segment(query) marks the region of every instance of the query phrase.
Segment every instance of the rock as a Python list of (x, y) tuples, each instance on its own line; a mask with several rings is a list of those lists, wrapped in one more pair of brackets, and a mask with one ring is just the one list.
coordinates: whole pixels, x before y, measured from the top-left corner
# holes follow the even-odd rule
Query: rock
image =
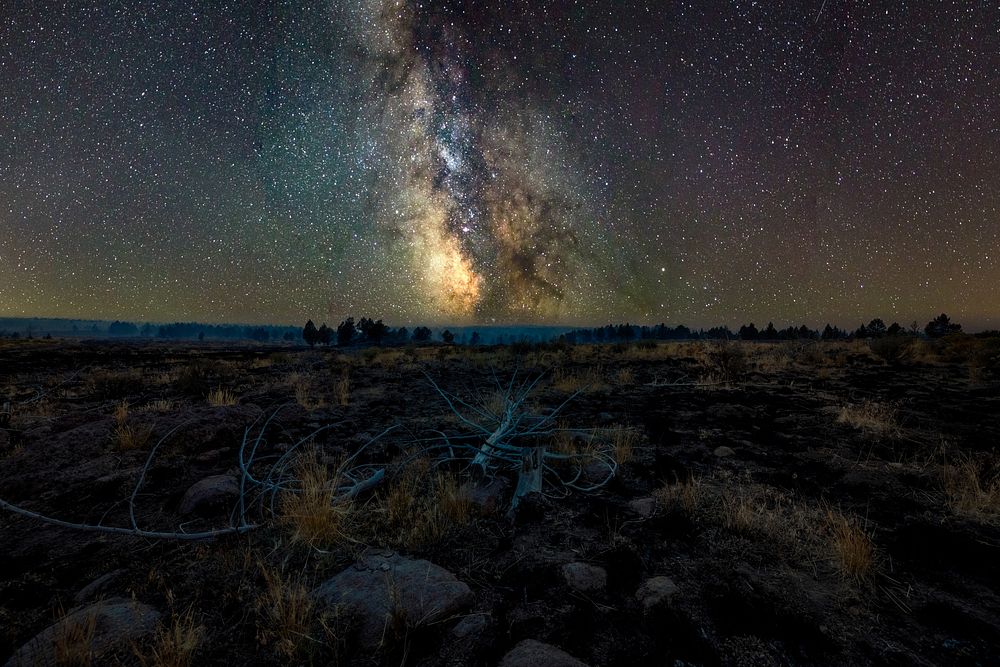
[(650, 497), (645, 497), (632, 500), (629, 504), (629, 508), (635, 513), (642, 517), (647, 518), (651, 516), (655, 512), (656, 506), (656, 502), (654, 498)]
[(727, 446), (719, 446), (714, 450), (714, 454), (716, 457), (723, 458), (732, 456), (736, 453), (733, 449)]
[(239, 482), (233, 475), (216, 475), (208, 477), (197, 482), (186, 491), (180, 503), (179, 512), (183, 515), (189, 515), (195, 513), (203, 513), (210, 510), (222, 508), (230, 501), (239, 497)]
[(461, 639), (474, 639), (482, 634), (490, 624), (490, 618), (488, 614), (479, 613), (469, 615), (464, 618), (452, 629), (451, 634), (454, 638)]
[(405, 623), (411, 628), (440, 621), (458, 613), (469, 607), (473, 600), (472, 592), (466, 584), (460, 581), (450, 572), (428, 561), (405, 558), (399, 555), (371, 551), (362, 555), (360, 561), (322, 584), (313, 591), (313, 595), (322, 605), (336, 607), (357, 625), (359, 642), (364, 649), (374, 649), (380, 646), (384, 637), (401, 628), (393, 628), (393, 623)]
[(527, 639), (520, 642), (502, 658), (498, 667), (586, 667), (586, 664), (557, 647), (531, 639)]
[(471, 502), (479, 507), (483, 513), (495, 513), (503, 509), (503, 501), (507, 494), (511, 482), (506, 477), (496, 477), (486, 485), (476, 485), (470, 493), (470, 498)]
[(561, 570), (564, 581), (569, 587), (577, 591), (587, 593), (603, 590), (607, 582), (607, 573), (603, 568), (585, 563), (579, 562), (564, 564)]
[(636, 594), (636, 598), (642, 606), (643, 610), (647, 612), (664, 603), (669, 603), (673, 596), (677, 590), (677, 586), (670, 578), (663, 576), (657, 576), (646, 580), (639, 589)]
[(111, 583), (126, 571), (123, 569), (117, 569), (110, 572), (103, 574), (92, 581), (75, 594), (74, 601), (77, 605), (85, 603), (98, 597), (108, 589)]
[(121, 598), (112, 598), (74, 611), (40, 633), (24, 645), (8, 660), (5, 667), (17, 667), (23, 665), (55, 666), (57, 657), (55, 647), (57, 642), (66, 642), (67, 638), (80, 637), (79, 652), (91, 654), (98, 658), (94, 664), (109, 664), (110, 660), (106, 661), (100, 659), (115, 652), (128, 650), (132, 644), (153, 634), (160, 618), (160, 613), (151, 607), (142, 603)]

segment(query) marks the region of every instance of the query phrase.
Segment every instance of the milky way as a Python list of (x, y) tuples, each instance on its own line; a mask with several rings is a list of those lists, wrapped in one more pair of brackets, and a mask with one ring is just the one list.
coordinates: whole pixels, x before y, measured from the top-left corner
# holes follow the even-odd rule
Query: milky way
[(626, 320), (704, 326), (750, 322), (856, 326), (875, 317), (909, 323), (944, 311), (970, 328), (1000, 326), (1000, 6), (993, 2), (849, 2), (842, 0), (743, 2), (576, 0), (305, 0), (296, 3), (171, 0), (82, 0), (71, 3), (6, 3), (0, 21), (0, 315), (261, 322), (370, 316), (408, 325), (492, 322), (591, 324)]
[(353, 7), (346, 21), (356, 27), (369, 111), (360, 127), (362, 145), (371, 146), (374, 202), (371, 214), (382, 233), (404, 248), (417, 302), (452, 319), (480, 321), (557, 321), (567, 316), (594, 314), (591, 305), (611, 296), (604, 279), (611, 254), (585, 178), (573, 164), (573, 152), (556, 120), (535, 106), (531, 93), (522, 89), (505, 59), (517, 55), (478, 49), (463, 29), (462, 13), (393, 0), (372, 0)]

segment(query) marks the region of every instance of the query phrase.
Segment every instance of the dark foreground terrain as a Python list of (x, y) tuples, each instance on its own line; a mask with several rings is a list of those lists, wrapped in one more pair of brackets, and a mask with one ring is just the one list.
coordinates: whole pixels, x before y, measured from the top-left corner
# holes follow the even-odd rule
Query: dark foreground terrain
[[(27, 510), (78, 524), (137, 528), (182, 535), (233, 526), (246, 531), (198, 541), (84, 531), (0, 510), (0, 664), (356, 664), (611, 665), (996, 664), (1000, 653), (1000, 380), (995, 344), (956, 338), (902, 343), (712, 344), (695, 343), (535, 349), (434, 347), (355, 351), (44, 341), (0, 342), (0, 465), (0, 498)], [(509, 384), (545, 375), (518, 410), (528, 419), (553, 418), (515, 440), (550, 453), (543, 494), (528, 494), (507, 518), (518, 471), (504, 468), (481, 479), (468, 462), (509, 406)], [(469, 404), (453, 410), (429, 381)], [(379, 473), (385, 477), (350, 496), (342, 491)]]

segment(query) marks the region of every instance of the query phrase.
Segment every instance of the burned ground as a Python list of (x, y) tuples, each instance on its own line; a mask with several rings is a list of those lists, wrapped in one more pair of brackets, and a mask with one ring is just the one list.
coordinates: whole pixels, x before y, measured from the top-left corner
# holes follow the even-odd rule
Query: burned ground
[[(136, 498), (137, 523), (150, 530), (195, 532), (231, 523), (240, 443), (257, 418), (278, 412), (263, 437), (261, 460), (273, 460), (311, 433), (312, 470), (327, 470), (388, 429), (363, 452), (366, 461), (390, 466), (385, 483), (303, 526), (303, 506), (282, 502), (255, 515), (265, 525), (246, 533), (193, 543), (83, 532), (4, 512), (0, 522), (0, 658), (5, 658), (65, 614), (101, 599), (129, 599), (159, 613), (159, 631), (148, 640), (119, 641), (100, 656), (91, 651), (86, 627), (58, 639), (63, 663), (232, 664), (330, 663), (495, 664), (524, 639), (556, 646), (588, 664), (988, 664), (1000, 649), (1000, 480), (996, 452), (1000, 437), (1000, 388), (994, 347), (964, 340), (945, 344), (912, 343), (905, 356), (886, 362), (862, 343), (734, 344), (675, 343), (654, 345), (474, 349), (437, 346), (349, 351), (143, 343), (17, 341), (0, 347), (0, 402), (12, 406), (0, 433), (0, 498), (27, 509), (77, 523), (129, 526), (127, 501), (153, 445), (164, 439)], [(615, 478), (597, 491), (527, 497), (512, 520), (504, 516), (513, 480), (473, 485), (462, 465), (436, 466), (426, 444), (469, 433), (426, 379), (474, 404), (490, 404), (500, 384), (513, 376), (543, 376), (529, 409), (545, 415), (570, 397), (545, 445), (570, 456), (587, 456), (587, 432), (606, 434), (621, 465)], [(343, 609), (324, 607), (311, 592), (374, 552), (434, 563), (470, 589), (460, 611), (443, 618), (415, 618), (390, 611), (376, 646), (360, 640), (358, 621)]]

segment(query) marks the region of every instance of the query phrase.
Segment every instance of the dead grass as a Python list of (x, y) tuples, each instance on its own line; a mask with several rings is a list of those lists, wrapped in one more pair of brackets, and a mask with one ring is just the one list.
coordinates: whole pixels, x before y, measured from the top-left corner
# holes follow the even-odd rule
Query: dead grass
[(988, 472), (985, 462), (977, 462), (969, 457), (956, 463), (943, 465), (941, 470), (942, 486), (948, 507), (955, 513), (983, 519), (995, 519), (1000, 516), (1000, 474)]
[(194, 658), (204, 634), (204, 627), (197, 623), (193, 612), (190, 608), (187, 612), (173, 616), (169, 625), (163, 625), (158, 629), (148, 654), (137, 651), (140, 662), (143, 667), (189, 667), (194, 664)]
[(317, 392), (313, 388), (305, 379), (297, 379), (294, 383), (295, 397), (298, 404), (308, 411), (312, 411), (326, 406), (326, 402), (321, 396), (317, 396)]
[(337, 473), (321, 462), (316, 451), (310, 448), (299, 456), (295, 469), (295, 476), (299, 481), (298, 490), (283, 492), (280, 503), (280, 519), (291, 529), (293, 540), (303, 542), (312, 546), (332, 544), (342, 539), (345, 520), (350, 511), (350, 503), (335, 501), (335, 491), (339, 481)]
[(84, 618), (64, 625), (61, 630), (54, 639), (55, 664), (60, 667), (89, 667), (94, 664), (95, 656), (93, 645), (97, 622), (95, 615), (89, 614)]
[(838, 512), (830, 510), (827, 514), (827, 519), (832, 533), (833, 549), (836, 561), (845, 577), (856, 579), (864, 579), (871, 575), (875, 568), (875, 549), (871, 534), (862, 527), (857, 519), (853, 520)]
[(616, 384), (623, 386), (632, 386), (635, 382), (635, 374), (634, 370), (628, 367), (625, 367), (618, 370), (615, 377)]
[(128, 401), (123, 400), (115, 406), (113, 415), (116, 423), (119, 425), (125, 424), (128, 419), (130, 407)]
[(699, 509), (701, 493), (701, 480), (693, 476), (681, 482), (673, 484), (666, 484), (655, 490), (653, 495), (658, 507), (667, 510), (676, 508), (681, 510), (689, 516), (694, 516)]
[(215, 407), (229, 407), (237, 405), (238, 399), (233, 391), (227, 388), (219, 387), (209, 392), (207, 398), (208, 403)]
[(175, 406), (174, 402), (166, 399), (158, 399), (147, 404), (144, 408), (144, 411), (158, 413), (168, 413), (173, 411)]
[(343, 406), (349, 405), (350, 395), (350, 378), (349, 369), (345, 368), (341, 377), (336, 383), (334, 387), (334, 394), (338, 405)]
[(842, 406), (837, 418), (837, 422), (848, 425), (861, 431), (868, 436), (887, 437), (898, 437), (901, 433), (901, 428), (898, 422), (898, 411), (895, 405), (887, 403), (882, 403), (866, 400), (859, 404)]
[(622, 465), (632, 460), (634, 456), (635, 449), (639, 442), (640, 438), (638, 431), (623, 425), (616, 425), (609, 429), (608, 435), (613, 457), (618, 465)]
[(427, 461), (416, 461), (406, 469), (374, 511), (383, 515), (381, 521), (367, 527), (369, 531), (374, 531), (376, 539), (390, 545), (411, 548), (433, 543), (440, 540), (453, 526), (467, 524), (472, 518), (472, 504), (469, 486), (460, 483), (454, 475), (447, 473), (431, 474)]
[(313, 602), (308, 590), (301, 582), (285, 578), (280, 572), (270, 570), (261, 563), (260, 568), (264, 577), (265, 586), (256, 599), (256, 606), (258, 614), (257, 637), (261, 644), (272, 647), (275, 652), (289, 660), (293, 660), (302, 653), (305, 646), (311, 640), (310, 631), (313, 615)]
[(557, 368), (553, 375), (552, 386), (559, 391), (569, 393), (587, 391), (597, 391), (608, 388), (604, 380), (602, 367), (598, 365), (576, 370), (571, 370), (563, 368)]
[(144, 448), (149, 442), (153, 433), (153, 429), (150, 425), (129, 423), (117, 423), (112, 432), (112, 440), (117, 449), (121, 451), (129, 451)]

